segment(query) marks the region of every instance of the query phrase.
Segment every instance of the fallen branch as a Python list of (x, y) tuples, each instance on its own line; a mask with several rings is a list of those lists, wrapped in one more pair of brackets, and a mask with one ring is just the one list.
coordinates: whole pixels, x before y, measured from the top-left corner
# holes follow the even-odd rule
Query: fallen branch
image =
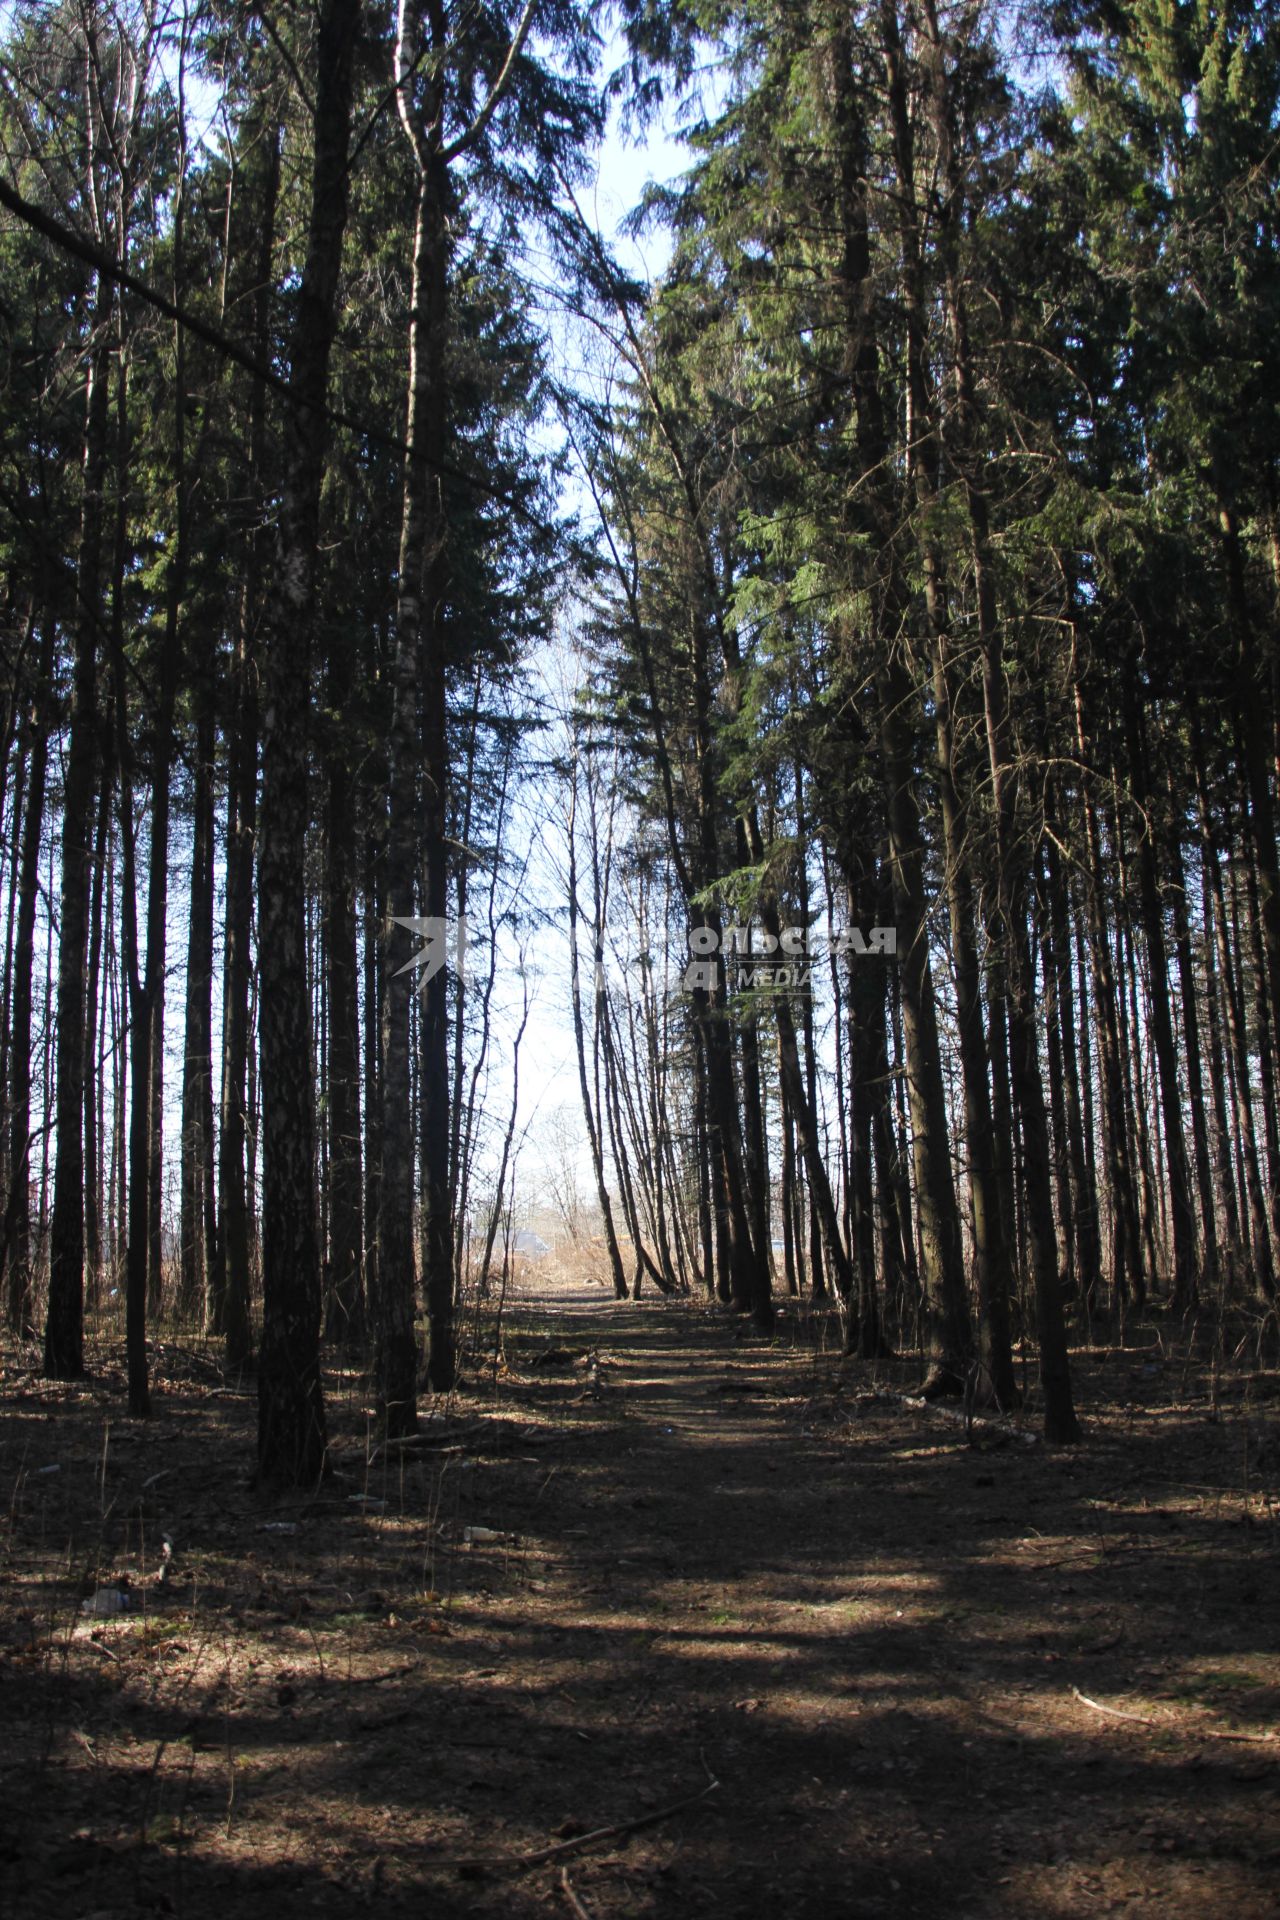
[(1275, 1745), (1276, 1737), (1274, 1733), (1254, 1734), (1181, 1727), (1172, 1722), (1115, 1708), (1099, 1702), (1083, 1694), (1077, 1687), (1073, 1686), (1071, 1691), (1076, 1700), (1086, 1707), (1106, 1717), (1151, 1728), (1158, 1731), (1175, 1733), (1194, 1740), (1207, 1739), (1237, 1743)]
[(115, 1664), (120, 1664), (118, 1656), (110, 1649), (98, 1641), (86, 1636), (81, 1642), (84, 1646)]
[(922, 1395), (884, 1390), (858, 1392), (854, 1397), (854, 1405), (877, 1404), (892, 1404), (918, 1411), (930, 1412), (965, 1428), (966, 1432), (982, 1432), (1008, 1440), (1017, 1440), (1028, 1445), (1038, 1445), (1042, 1436), (1030, 1428), (1017, 1426), (1008, 1420), (970, 1413), (966, 1414), (962, 1409), (946, 1406), (933, 1399), (926, 1399)]
[(383, 1454), (400, 1455), (455, 1445), (474, 1438), (485, 1431), (485, 1422), (475, 1422), (434, 1432), (426, 1430), (386, 1441), (372, 1451), (369, 1458), (370, 1465)]
[(572, 1887), (567, 1868), (561, 1867), (559, 1885), (567, 1903), (577, 1920), (593, 1920), (590, 1912)]
[(1074, 1685), (1070, 1691), (1080, 1703), (1094, 1711), (1107, 1717), (1146, 1726), (1158, 1726), (1161, 1724), (1151, 1717), (1137, 1714), (1107, 1706), (1086, 1696)]
[(422, 1663), (420, 1659), (408, 1664), (398, 1666), (368, 1675), (352, 1674), (345, 1676), (343, 1684), (349, 1687), (360, 1685), (367, 1686), (381, 1684), (391, 1680), (404, 1678), (416, 1672)]
[(720, 1782), (713, 1778), (707, 1787), (670, 1805), (627, 1821), (597, 1828), (574, 1838), (530, 1852), (516, 1855), (446, 1859), (439, 1864), (475, 1870), (522, 1872), (551, 1862), (565, 1859), (600, 1841), (622, 1837), (665, 1821), (703, 1801), (719, 1788)]
[(1039, 1433), (1029, 1428), (1017, 1426), (1006, 1420), (969, 1413), (920, 1396), (902, 1395), (902, 1404), (920, 1410), (928, 1411), (963, 1428), (967, 1434), (974, 1432), (985, 1433), (1008, 1440), (1017, 1440), (1027, 1445), (1039, 1444), (1041, 1437)]
[(370, 1465), (385, 1456), (401, 1459), (408, 1455), (466, 1448), (477, 1453), (506, 1452), (518, 1445), (538, 1445), (546, 1432), (542, 1427), (526, 1427), (514, 1422), (481, 1420), (461, 1425), (455, 1425), (435, 1431), (427, 1429), (400, 1438), (388, 1440), (375, 1447), (368, 1457)]

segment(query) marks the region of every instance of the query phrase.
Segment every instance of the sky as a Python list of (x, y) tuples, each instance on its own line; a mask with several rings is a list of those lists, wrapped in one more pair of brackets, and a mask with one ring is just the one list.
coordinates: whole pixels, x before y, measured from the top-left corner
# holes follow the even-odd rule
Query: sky
[[(522, 905), (555, 914), (557, 923), (532, 938), (523, 959), (510, 931), (500, 940), (500, 975), (494, 998), (504, 1059), (496, 1064), (490, 1087), (494, 1121), (503, 1124), (510, 1109), (510, 1047), (524, 1012), (524, 990), (528, 988), (531, 1006), (521, 1046), (517, 1139), (521, 1144), (516, 1186), (523, 1207), (537, 1212), (547, 1193), (548, 1176), (560, 1177), (568, 1155), (579, 1193), (593, 1198), (593, 1177), (583, 1121), (571, 1015), (569, 950), (565, 930), (565, 832), (562, 812), (550, 792), (538, 789), (522, 796), (513, 825), (513, 846), (527, 841), (529, 856), (520, 887)], [(627, 271), (650, 284), (660, 277), (670, 255), (669, 241), (660, 230), (635, 241), (622, 231), (623, 224), (650, 184), (671, 182), (690, 162), (670, 112), (646, 130), (641, 142), (624, 136), (615, 105), (600, 152), (594, 185), (580, 196), (581, 208)], [(536, 681), (547, 700), (560, 705), (571, 694), (575, 667), (564, 633), (556, 635), (533, 664)], [(581, 376), (585, 346), (579, 333), (552, 309), (547, 317), (559, 371)], [(594, 512), (588, 494), (570, 483), (561, 505), (586, 517)], [(616, 40), (605, 51), (606, 70), (623, 57)], [(485, 963), (478, 955), (473, 972)]]

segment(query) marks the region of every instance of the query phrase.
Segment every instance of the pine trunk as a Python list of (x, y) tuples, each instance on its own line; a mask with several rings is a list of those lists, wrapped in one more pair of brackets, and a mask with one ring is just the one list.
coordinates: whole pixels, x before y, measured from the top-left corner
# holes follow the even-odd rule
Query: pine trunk
[(86, 1017), (85, 969), (89, 906), (89, 830), (94, 798), (98, 745), (97, 643), (101, 616), (102, 541), (108, 425), (108, 332), (114, 308), (114, 283), (100, 277), (93, 312), (94, 344), (89, 352), (83, 458), (83, 504), (76, 580), (79, 614), (76, 624), (69, 740), (62, 808), (61, 875), (57, 976), (56, 1094), (54, 1116), (56, 1158), (50, 1240), (49, 1292), (44, 1341), (45, 1376), (70, 1380), (83, 1374), (84, 1232), (84, 1113)]
[(305, 918), (311, 652), (320, 504), (327, 436), (325, 408), (348, 199), (348, 149), (355, 45), (363, 13), (358, 0), (322, 0), (317, 23), (314, 152), (307, 251), (291, 344), (290, 403), (287, 420), (277, 561), (263, 648), (263, 780), (258, 890), (263, 1188), (263, 1325), (258, 1384), (258, 1461), (261, 1478), (293, 1484), (313, 1483), (325, 1467), (326, 1429), (319, 1365), (321, 1286), (316, 1213), (311, 1013), (308, 990)]

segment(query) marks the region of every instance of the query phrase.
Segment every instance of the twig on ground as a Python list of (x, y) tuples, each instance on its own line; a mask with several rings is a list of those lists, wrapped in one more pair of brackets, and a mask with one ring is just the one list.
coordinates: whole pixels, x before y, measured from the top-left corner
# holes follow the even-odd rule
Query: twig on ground
[(1016, 1440), (1025, 1445), (1038, 1445), (1042, 1436), (1032, 1429), (1014, 1424), (1009, 1420), (976, 1415), (926, 1399), (921, 1396), (904, 1394), (898, 1397), (904, 1406), (931, 1413), (970, 1432), (984, 1433), (1006, 1440)]
[(704, 1800), (719, 1788), (720, 1782), (713, 1778), (707, 1787), (670, 1805), (630, 1820), (601, 1827), (562, 1842), (530, 1852), (516, 1855), (461, 1858), (443, 1861), (439, 1864), (499, 1871), (518, 1872), (566, 1858), (600, 1841), (621, 1837), (664, 1821)]
[(917, 1394), (880, 1389), (863, 1391), (853, 1395), (854, 1405), (888, 1404), (931, 1413), (973, 1432), (986, 1433), (1003, 1440), (1016, 1440), (1027, 1445), (1038, 1445), (1042, 1439), (1039, 1433), (1027, 1427), (1016, 1425), (1009, 1419), (972, 1414), (966, 1415), (963, 1410), (946, 1406)]
[(1077, 1688), (1073, 1686), (1071, 1691), (1077, 1701), (1094, 1711), (1107, 1717), (1146, 1726), (1157, 1726), (1161, 1724), (1149, 1716), (1141, 1715), (1107, 1706), (1086, 1696)]
[(403, 1678), (415, 1672), (422, 1663), (420, 1659), (410, 1663), (367, 1675), (349, 1674), (345, 1676), (343, 1683), (346, 1687), (380, 1684), (390, 1680)]
[(479, 1421), (459, 1426), (455, 1425), (437, 1432), (422, 1430), (406, 1436), (385, 1441), (370, 1454), (370, 1465), (384, 1454), (402, 1455), (406, 1453), (432, 1450), (457, 1444), (485, 1433), (487, 1422)]
[(560, 1869), (559, 1882), (560, 1889), (566, 1901), (577, 1920), (592, 1920), (591, 1913), (573, 1889), (566, 1866)]
[(1106, 1717), (1151, 1728), (1163, 1732), (1176, 1733), (1193, 1740), (1208, 1739), (1237, 1743), (1275, 1745), (1277, 1737), (1272, 1733), (1253, 1734), (1198, 1728), (1181, 1727), (1172, 1722), (1115, 1708), (1092, 1699), (1073, 1686), (1071, 1691), (1076, 1700), (1088, 1708)]

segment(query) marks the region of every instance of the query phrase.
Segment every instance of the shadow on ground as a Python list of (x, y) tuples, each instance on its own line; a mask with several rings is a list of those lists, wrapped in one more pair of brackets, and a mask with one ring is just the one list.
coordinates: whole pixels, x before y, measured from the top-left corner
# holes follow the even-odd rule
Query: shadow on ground
[[(870, 1392), (895, 1384), (790, 1341), (745, 1341), (735, 1324), (680, 1304), (605, 1305), (597, 1291), (526, 1293), (508, 1312), (504, 1362), (451, 1409), (423, 1453), (370, 1459), (358, 1397), (339, 1404), (336, 1480), (310, 1501), (266, 1502), (246, 1485), (251, 1403), (194, 1377), (176, 1383), (151, 1428), (120, 1425), (105, 1383), (53, 1395), (10, 1367), (0, 1477), (8, 1523), (0, 1692), (6, 1730), (0, 1863), (12, 1915), (391, 1911), (516, 1916), (578, 1905), (592, 1915), (881, 1915), (1274, 1914), (1278, 1864), (1274, 1523), (1250, 1455), (1258, 1408), (1225, 1410), (1129, 1350), (1081, 1366), (1089, 1445), (1073, 1454), (989, 1436), (971, 1448), (954, 1422)], [(175, 1534), (179, 1578), (116, 1621), (83, 1621), (77, 1609), (86, 1575), (132, 1556), (150, 1567), (160, 1530)]]

